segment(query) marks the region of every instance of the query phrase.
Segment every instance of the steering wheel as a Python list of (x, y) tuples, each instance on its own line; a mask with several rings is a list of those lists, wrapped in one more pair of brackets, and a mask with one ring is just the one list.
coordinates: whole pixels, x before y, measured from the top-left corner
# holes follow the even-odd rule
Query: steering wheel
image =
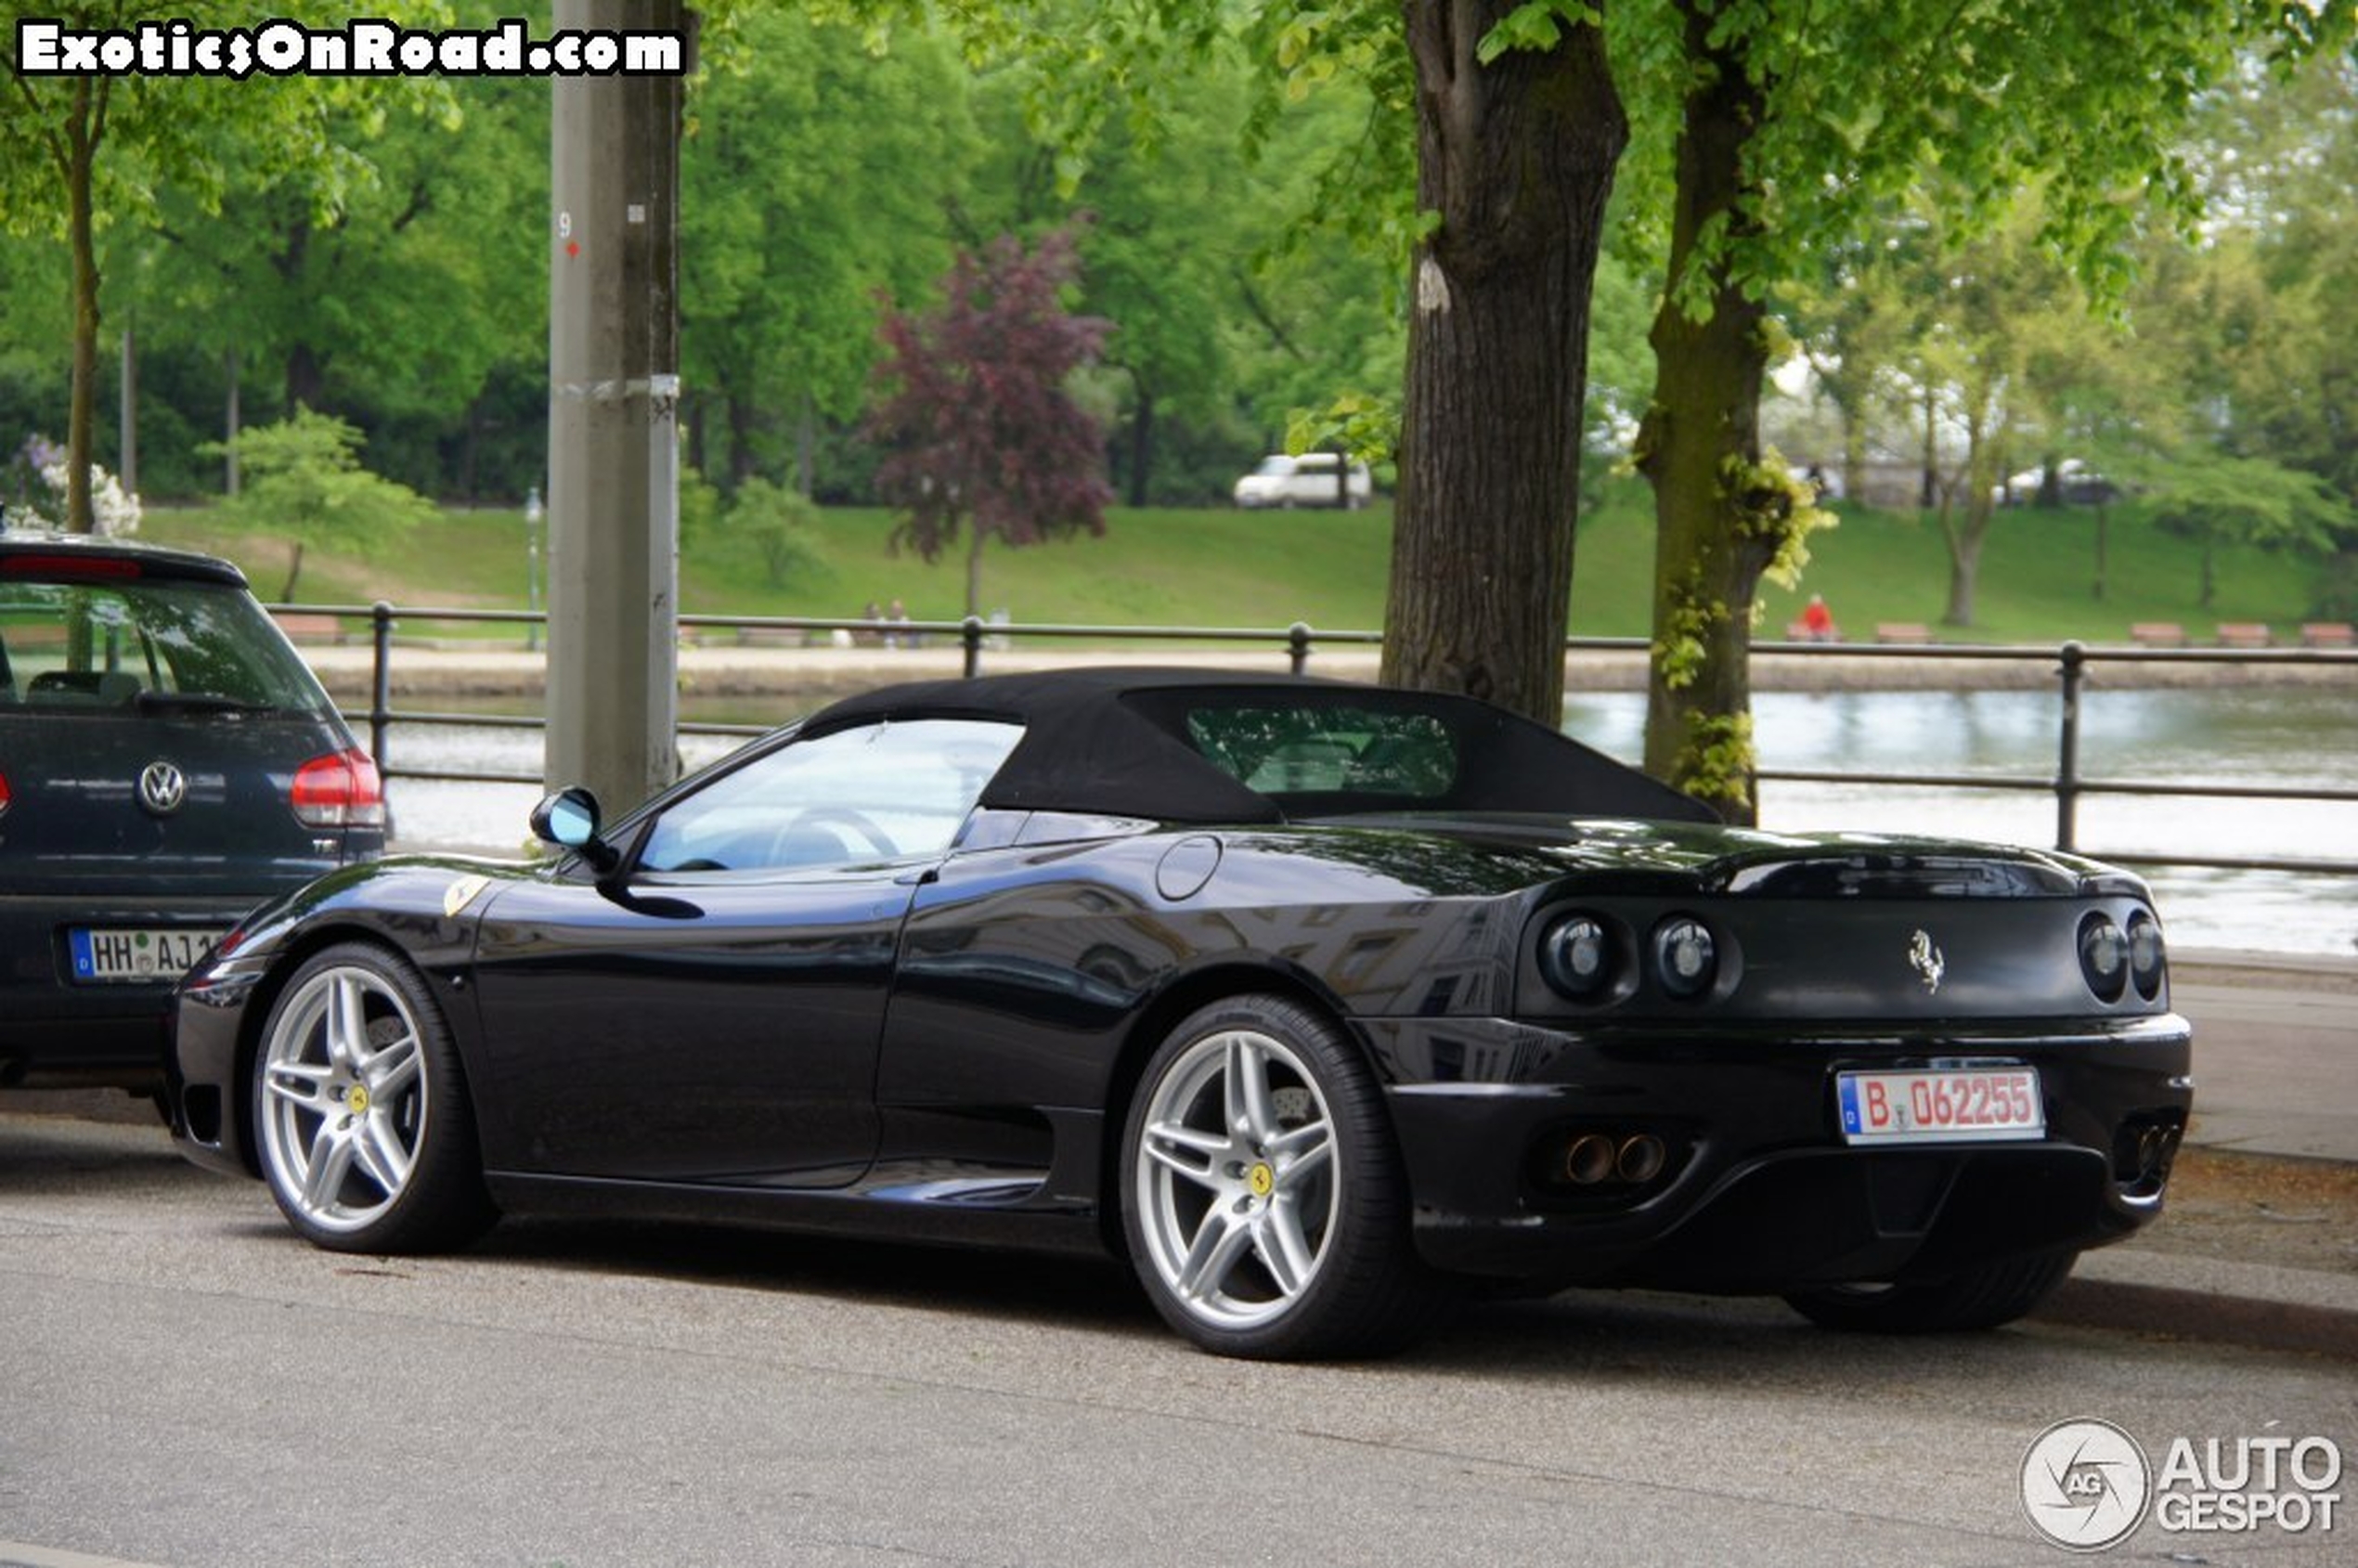
[(804, 828), (815, 828), (840, 836), (836, 830), (845, 829), (855, 835), (879, 856), (889, 858), (899, 854), (898, 846), (867, 815), (853, 808), (839, 806), (819, 806), (805, 810), (788, 821), (778, 832), (772, 844), (783, 849)]

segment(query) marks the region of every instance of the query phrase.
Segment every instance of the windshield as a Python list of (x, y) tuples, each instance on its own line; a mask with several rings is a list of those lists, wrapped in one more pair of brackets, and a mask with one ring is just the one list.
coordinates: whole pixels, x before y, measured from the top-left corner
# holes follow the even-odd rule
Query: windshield
[(0, 582), (0, 701), (69, 711), (120, 707), (143, 700), (201, 699), (226, 707), (317, 711), (328, 705), (318, 683), (245, 591), (224, 585), (185, 581), (58, 582), (14, 578)]

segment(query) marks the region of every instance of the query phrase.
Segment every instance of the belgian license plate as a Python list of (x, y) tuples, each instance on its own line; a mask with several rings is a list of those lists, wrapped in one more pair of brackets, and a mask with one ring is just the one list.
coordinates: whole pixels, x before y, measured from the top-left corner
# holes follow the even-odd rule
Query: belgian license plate
[(1851, 1144), (1924, 1144), (2035, 1137), (2044, 1133), (2043, 1109), (2036, 1069), (2027, 1067), (1874, 1072), (1842, 1072), (1836, 1078), (1842, 1136)]
[(73, 978), (78, 982), (99, 983), (175, 981), (212, 952), (220, 933), (186, 928), (73, 928), (68, 931)]

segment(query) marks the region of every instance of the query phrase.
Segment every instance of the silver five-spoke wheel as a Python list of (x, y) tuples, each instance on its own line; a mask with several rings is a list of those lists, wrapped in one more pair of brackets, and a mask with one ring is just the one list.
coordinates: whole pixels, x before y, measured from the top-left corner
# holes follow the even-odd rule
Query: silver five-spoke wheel
[(1398, 1347), (1424, 1326), (1442, 1295), (1410, 1248), (1406, 1187), (1381, 1094), (1358, 1051), (1328, 1018), (1285, 997), (1247, 994), (1206, 1006), (1180, 1022), (1147, 1062), (1126, 1121), (1120, 1173), (1124, 1230), (1138, 1276), (1163, 1317), (1202, 1348), (1252, 1357), (1302, 1357), (1367, 1354)]
[(418, 1024), (406, 1001), (373, 972), (351, 966), (316, 973), (289, 997), (271, 1025), (260, 1073), (263, 1105), (262, 1146), (271, 1185), (322, 1230), (356, 1232), (380, 1218), (400, 1196), (410, 1176), (430, 1111), (429, 1092), (422, 1076)]
[(1208, 1035), (1190, 1045), (1160, 1079), (1149, 1099), (1135, 1155), (1145, 1242), (1153, 1265), (1166, 1285), (1204, 1322), (1232, 1328), (1265, 1324), (1295, 1302), (1316, 1278), (1333, 1232), (1341, 1175), (1329, 1112), (1311, 1070), (1285, 1043), (1266, 1033), (1238, 1028)]
[(295, 972), (269, 1015), (254, 1068), (254, 1115), (263, 1174), (288, 1219), (312, 1241), (341, 1250), (395, 1251), (465, 1240), (490, 1220), (471, 1122), (444, 1024), (421, 981), (401, 960), (370, 946), (348, 944), (318, 953)]

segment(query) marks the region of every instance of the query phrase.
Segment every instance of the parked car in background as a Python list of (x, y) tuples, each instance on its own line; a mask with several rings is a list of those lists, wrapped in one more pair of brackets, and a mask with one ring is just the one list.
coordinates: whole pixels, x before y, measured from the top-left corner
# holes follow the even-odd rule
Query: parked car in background
[(0, 1085), (112, 1085), (147, 1094), (162, 1089), (169, 998), (176, 981), (249, 907), (332, 868), (382, 852), (386, 819), (378, 772), (313, 675), (227, 562), (178, 551), (50, 533), (0, 533)]
[[(2059, 505), (2093, 505), (2108, 503), (2119, 496), (2119, 486), (2080, 459), (2066, 459), (2054, 465), (2055, 499)], [(2011, 475), (1996, 488), (1992, 499), (1998, 505), (2027, 506), (2038, 502), (2048, 473), (2045, 467), (2032, 467)]]
[(1332, 452), (1307, 452), (1298, 455), (1274, 454), (1265, 458), (1254, 472), (1238, 479), (1233, 490), (1236, 505), (1247, 509), (1313, 507), (1343, 507), (1354, 511), (1367, 506), (1372, 498), (1372, 478), (1365, 462), (1352, 461), (1346, 478), (1338, 481), (1341, 459)]
[(1246, 1356), (1330, 1356), (1398, 1345), (1468, 1283), (1778, 1292), (1822, 1324), (1894, 1331), (1989, 1328), (2030, 1311), (2089, 1248), (2124, 1238), (2157, 1216), (2191, 1100), (2188, 1023), (2170, 1010), (2161, 927), (2136, 876), (2065, 854), (1881, 835), (1770, 835), (1723, 827), (1707, 808), (1551, 730), (1468, 698), (1305, 680), (1115, 668), (909, 684), (847, 699), (701, 771), (611, 824), (581, 789), (544, 800), (534, 825), (557, 853), (538, 863), (399, 857), (332, 875), (257, 912), (183, 986), (175, 1046), (176, 1136), (201, 1164), (262, 1178), (295, 1232), (326, 1249), (380, 1254), (464, 1245), (503, 1212), (698, 1219), (1126, 1257), (1162, 1316), (1200, 1347)]

